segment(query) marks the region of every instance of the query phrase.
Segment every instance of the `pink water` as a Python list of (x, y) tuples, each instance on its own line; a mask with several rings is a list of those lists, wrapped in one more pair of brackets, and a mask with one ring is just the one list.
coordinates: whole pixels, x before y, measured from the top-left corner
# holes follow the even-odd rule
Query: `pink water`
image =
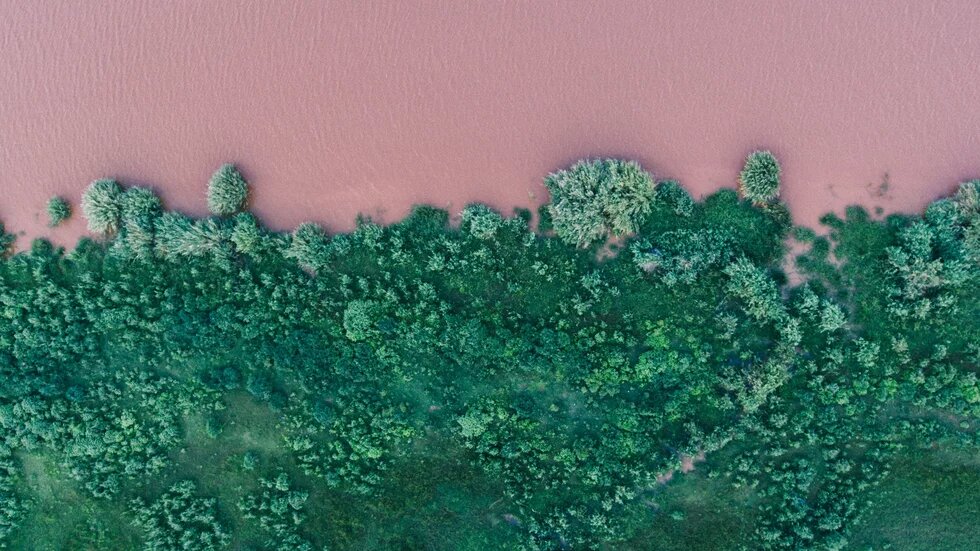
[[(68, 243), (82, 231), (81, 219), (49, 232), (43, 206), (56, 193), (76, 202), (87, 181), (104, 175), (155, 188), (171, 207), (203, 215), (205, 183), (212, 170), (225, 161), (238, 162), (254, 185), (253, 210), (280, 230), (312, 218), (334, 229), (349, 228), (359, 211), (388, 222), (401, 217), (412, 203), (425, 202), (456, 209), (475, 199), (503, 207), (536, 205), (545, 199), (541, 177), (585, 155), (633, 156), (659, 176), (677, 177), (697, 195), (733, 184), (744, 154), (757, 147), (773, 148), (784, 164), (784, 194), (799, 222), (814, 224), (820, 213), (855, 202), (895, 210), (917, 210), (967, 176), (980, 176), (980, 2), (841, 1), (455, 2), (196, 1), (0, 1), (0, 219), (10, 228)], [(877, 188), (888, 174), (888, 190)]]

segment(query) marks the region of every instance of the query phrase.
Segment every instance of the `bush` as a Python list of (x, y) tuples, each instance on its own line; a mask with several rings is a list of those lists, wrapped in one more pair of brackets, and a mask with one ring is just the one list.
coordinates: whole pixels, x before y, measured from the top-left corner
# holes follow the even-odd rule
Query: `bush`
[(156, 238), (155, 245), (157, 253), (166, 258), (185, 257), (200, 257), (212, 253), (220, 253), (225, 248), (229, 232), (223, 228), (213, 219), (193, 220), (179, 213), (167, 212), (158, 218), (155, 225)]
[(462, 228), (478, 239), (485, 240), (492, 239), (504, 222), (503, 218), (496, 212), (487, 206), (480, 204), (474, 204), (466, 207), (462, 212)]
[(52, 197), (47, 204), (47, 211), (49, 219), (49, 227), (55, 227), (59, 225), (65, 220), (69, 218), (71, 214), (70, 206), (67, 201), (59, 197)]
[(656, 189), (656, 197), (657, 201), (662, 202), (670, 207), (676, 216), (688, 217), (692, 215), (695, 204), (693, 199), (687, 191), (675, 180), (666, 180), (657, 184)]
[(325, 231), (317, 224), (310, 222), (300, 224), (294, 231), (290, 244), (284, 254), (287, 258), (295, 259), (302, 268), (313, 271), (317, 270), (325, 261), (328, 249), (328, 238)]
[(121, 197), (121, 215), (124, 225), (129, 223), (152, 224), (153, 220), (162, 213), (162, 204), (158, 196), (151, 190), (140, 187), (133, 187), (126, 190), (125, 194)]
[(83, 214), (87, 221), (88, 229), (93, 232), (105, 234), (115, 232), (119, 226), (121, 214), (121, 208), (122, 190), (116, 180), (106, 179), (100, 179), (91, 183), (82, 196), (81, 205)]
[(779, 193), (781, 167), (770, 151), (755, 151), (750, 154), (740, 175), (740, 186), (744, 195), (754, 202), (759, 203), (767, 202), (776, 198)]
[(645, 216), (650, 212), (655, 194), (652, 177), (635, 162), (612, 159), (580, 161), (568, 169), (551, 174), (544, 181), (551, 195), (550, 211), (556, 233), (563, 241), (583, 247), (605, 238), (610, 234), (621, 235), (635, 232)]
[(231, 164), (225, 164), (215, 172), (209, 183), (207, 196), (208, 208), (212, 214), (220, 216), (232, 215), (241, 210), (245, 203), (248, 192), (248, 185), (238, 170)]

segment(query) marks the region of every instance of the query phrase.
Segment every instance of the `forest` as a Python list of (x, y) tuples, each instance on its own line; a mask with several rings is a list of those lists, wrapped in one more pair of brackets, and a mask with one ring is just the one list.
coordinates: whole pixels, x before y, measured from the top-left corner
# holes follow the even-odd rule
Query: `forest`
[(823, 217), (821, 228), (797, 227), (779, 196), (781, 167), (768, 151), (749, 155), (735, 190), (722, 189), (698, 202), (676, 181), (657, 179), (633, 161), (588, 159), (546, 177), (550, 203), (505, 215), (478, 203), (455, 213), (423, 205), (390, 226), (362, 218), (350, 233), (333, 233), (311, 222), (284, 233), (268, 230), (248, 209), (249, 185), (234, 165), (223, 165), (205, 186), (210, 217), (196, 219), (167, 209), (152, 190), (103, 179), (91, 183), (77, 207), (57, 197), (47, 206), (52, 225), (83, 215), (94, 235), (66, 251), (40, 238), (15, 255), (12, 235), (0, 231), (0, 548), (22, 550), (767, 550), (972, 549), (980, 538), (980, 383), (980, 180), (966, 182), (919, 214), (878, 216), (857, 207)]

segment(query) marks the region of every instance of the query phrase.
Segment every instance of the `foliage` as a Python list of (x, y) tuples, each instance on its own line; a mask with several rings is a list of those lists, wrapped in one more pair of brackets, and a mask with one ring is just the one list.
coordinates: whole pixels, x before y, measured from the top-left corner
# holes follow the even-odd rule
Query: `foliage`
[(226, 548), (231, 539), (217, 519), (216, 500), (212, 498), (201, 498), (195, 496), (196, 485), (190, 481), (183, 481), (175, 484), (150, 505), (138, 500), (133, 503), (132, 508), (134, 518), (133, 523), (144, 532), (144, 549), (148, 551), (177, 551), (191, 549), (203, 551), (211, 551)]
[(6, 233), (5, 229), (2, 223), (0, 223), (0, 258), (6, 258), (11, 249), (12, 245), (16, 239), (15, 235)]
[(306, 492), (291, 489), (288, 474), (281, 472), (273, 479), (263, 479), (259, 481), (261, 491), (246, 497), (239, 505), (245, 519), (257, 523), (267, 535), (266, 547), (270, 549), (304, 551), (312, 551), (314, 547), (299, 534), (299, 529), (305, 519), (304, 508), (309, 496)]
[(746, 197), (757, 203), (769, 202), (777, 197), (779, 193), (781, 167), (770, 151), (753, 151), (747, 158), (739, 177), (740, 186)]
[(233, 164), (224, 164), (212, 176), (209, 183), (207, 193), (207, 202), (209, 211), (216, 216), (227, 216), (232, 215), (242, 209), (246, 201), (248, 193), (248, 185), (244, 178)]
[(461, 216), (463, 229), (479, 239), (488, 240), (493, 238), (498, 230), (504, 222), (503, 218), (497, 213), (485, 205), (475, 204), (466, 207), (462, 212)]
[(82, 195), (81, 204), (83, 213), (88, 223), (88, 229), (95, 233), (107, 234), (114, 232), (118, 229), (121, 215), (121, 205), (122, 191), (117, 181), (106, 179), (100, 179), (91, 183)]
[(46, 208), (49, 219), (49, 227), (57, 227), (65, 220), (69, 218), (71, 214), (71, 209), (69, 203), (61, 197), (52, 197), (49, 201)]
[(555, 230), (559, 237), (568, 243), (584, 247), (611, 235), (622, 235), (635, 232), (645, 216), (649, 213), (655, 194), (652, 177), (635, 162), (612, 159), (602, 159), (591, 161), (580, 161), (568, 169), (551, 174), (544, 181), (551, 195), (550, 211)]
[[(390, 227), (361, 219), (353, 232), (330, 235), (312, 223), (287, 234), (267, 230), (250, 214), (198, 219), (166, 211), (151, 190), (100, 183), (87, 202), (104, 206), (102, 228), (115, 233), (107, 243), (83, 240), (68, 254), (44, 241), (0, 261), (0, 541), (14, 548), (189, 549), (841, 549), (858, 542), (875, 504), (915, 500), (880, 492), (919, 475), (894, 470), (921, 449), (975, 456), (980, 423), (978, 230), (980, 186), (974, 181), (917, 215), (875, 220), (853, 207), (843, 219), (828, 216), (829, 237), (795, 231), (811, 248), (796, 261), (806, 281), (790, 288), (780, 270), (791, 223), (775, 204), (755, 206), (728, 189), (696, 202), (675, 182), (652, 183), (635, 165), (597, 160), (550, 178), (566, 182), (550, 207), (558, 238), (530, 231), (527, 212), (507, 218), (482, 205), (469, 205), (454, 228), (446, 211), (424, 206)], [(563, 242), (581, 221), (599, 224), (575, 245), (621, 233), (619, 253), (605, 258)]]

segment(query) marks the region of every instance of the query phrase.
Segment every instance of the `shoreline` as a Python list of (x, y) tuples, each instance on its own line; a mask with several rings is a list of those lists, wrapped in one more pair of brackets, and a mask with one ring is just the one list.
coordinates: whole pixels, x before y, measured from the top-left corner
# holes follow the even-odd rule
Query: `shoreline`
[[(382, 204), (384, 192), (379, 189), (375, 207), (359, 208), (360, 204), (340, 204), (338, 208), (318, 207), (330, 200), (332, 194), (327, 190), (303, 201), (294, 194), (277, 194), (248, 178), (255, 197), (250, 197), (248, 208), (266, 228), (276, 232), (289, 232), (306, 221), (322, 225), (331, 233), (345, 233), (355, 229), (357, 218), (362, 216), (382, 225), (390, 225), (403, 219), (417, 206), (430, 206), (447, 210), (454, 221), (466, 205), (474, 203), (486, 204), (506, 216), (512, 215), (514, 209), (525, 208), (534, 212), (548, 201), (547, 191), (541, 182), (525, 185), (526, 199), (522, 201), (511, 189), (521, 189), (515, 185), (502, 192), (496, 190), (468, 195), (468, 189), (451, 189), (446, 201), (432, 200), (427, 189), (417, 193), (409, 191), (390, 205)], [(850, 186), (826, 186), (821, 192), (831, 195), (832, 202), (823, 202), (810, 196), (808, 201), (792, 200), (801, 194), (792, 181), (784, 181), (780, 199), (789, 208), (795, 226), (809, 227), (821, 235), (827, 234), (827, 228), (818, 222), (821, 216), (832, 213), (843, 217), (846, 207), (862, 206), (872, 219), (880, 220), (892, 214), (919, 216), (931, 202), (952, 195), (961, 182), (973, 179), (965, 177), (943, 186), (935, 185), (913, 188), (901, 187), (887, 181), (882, 184), (869, 183)], [(87, 230), (78, 208), (82, 192), (88, 181), (69, 187), (65, 186), (46, 196), (40, 196), (37, 189), (31, 190), (30, 207), (20, 210), (6, 201), (0, 204), (0, 221), (8, 234), (15, 234), (14, 251), (26, 251), (37, 237), (70, 251), (82, 237), (98, 238)], [(196, 218), (208, 216), (203, 193), (207, 180), (206, 174), (195, 186), (186, 181), (179, 186), (147, 184), (144, 179), (118, 179), (126, 187), (143, 186), (153, 190), (163, 201), (165, 208)], [(45, 210), (48, 200), (55, 196), (65, 198), (73, 207), (73, 215), (56, 228), (49, 227)], [(681, 179), (680, 185), (699, 201), (720, 190), (736, 188), (737, 167), (731, 167), (731, 182), (727, 185), (710, 186), (699, 183), (690, 187)], [(418, 198), (409, 203), (403, 201), (409, 197)], [(250, 175), (247, 163), (244, 174)]]

